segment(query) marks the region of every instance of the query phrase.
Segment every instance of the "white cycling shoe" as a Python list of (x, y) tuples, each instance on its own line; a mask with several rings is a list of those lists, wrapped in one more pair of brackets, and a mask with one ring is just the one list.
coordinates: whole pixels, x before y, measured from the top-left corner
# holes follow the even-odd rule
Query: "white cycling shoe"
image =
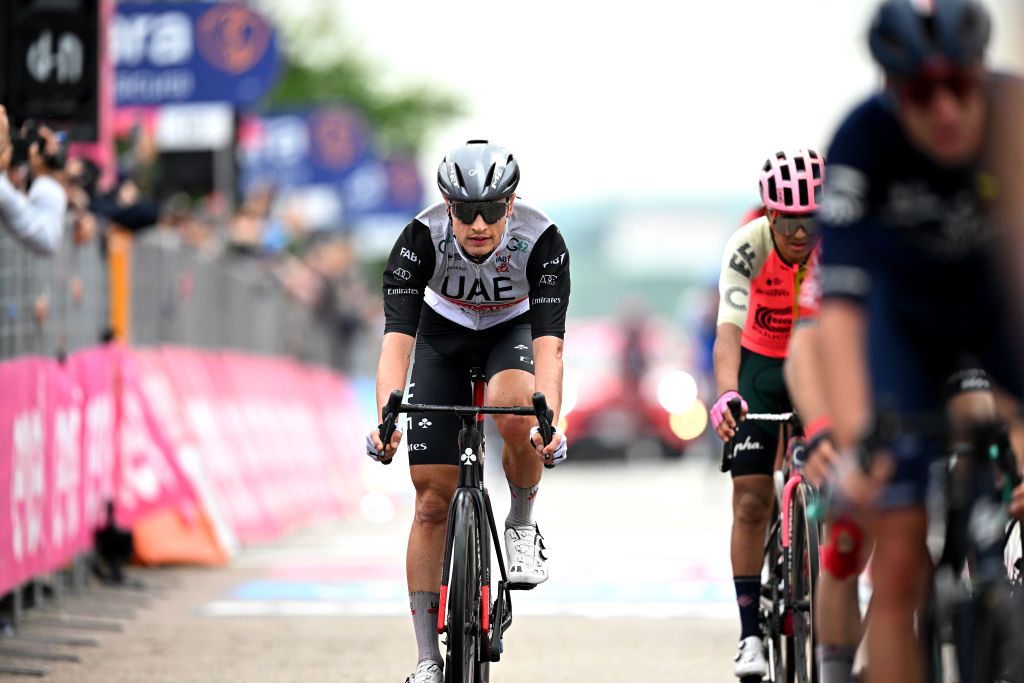
[(443, 683), (443, 674), (441, 666), (431, 660), (426, 660), (419, 663), (414, 673), (407, 677), (405, 683)]
[(546, 548), (543, 539), (535, 523), (534, 525), (513, 527), (506, 529), (504, 537), (508, 560), (508, 579), (511, 584), (521, 584), (536, 585), (542, 583), (548, 579), (547, 559), (545, 552)]
[(767, 673), (767, 662), (764, 655), (764, 648), (761, 638), (757, 636), (748, 636), (740, 641), (734, 659), (734, 673), (737, 678), (752, 676), (764, 677)]

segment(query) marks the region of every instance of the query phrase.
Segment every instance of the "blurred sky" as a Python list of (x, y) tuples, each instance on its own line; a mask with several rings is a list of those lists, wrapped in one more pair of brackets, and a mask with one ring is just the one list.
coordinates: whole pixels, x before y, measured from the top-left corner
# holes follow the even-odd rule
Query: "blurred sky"
[[(667, 3), (663, 0), (631, 0), (608, 8), (594, 3), (529, 0), (505, 3), (458, 0), (436, 3), (389, 0), (262, 0), (259, 4), (277, 13), (313, 13), (334, 27), (330, 39), (311, 48), (319, 55), (352, 49), (379, 62), (385, 85), (430, 82), (464, 100), (469, 115), (440, 131), (427, 147), (423, 167), (428, 179), (448, 146), (471, 137), (489, 137), (508, 145), (521, 161), (524, 177), (521, 192), (540, 203), (606, 199), (755, 197), (756, 171), (767, 155), (782, 147), (825, 146), (842, 113), (879, 83), (865, 44), (866, 25), (876, 2), (841, 0), (748, 0)], [(1021, 0), (987, 0), (997, 19), (992, 55), (993, 64), (1022, 66), (1022, 31), (1009, 30), (1024, 25)]]

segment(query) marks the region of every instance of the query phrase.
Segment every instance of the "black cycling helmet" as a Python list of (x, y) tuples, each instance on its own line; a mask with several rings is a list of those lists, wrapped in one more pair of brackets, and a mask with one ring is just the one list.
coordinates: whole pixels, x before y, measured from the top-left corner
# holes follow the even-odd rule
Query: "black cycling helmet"
[(453, 149), (443, 159), (438, 169), (437, 180), (440, 191), (446, 199), (456, 201), (488, 201), (507, 198), (514, 193), (520, 178), (519, 167), (511, 152), (504, 147), (486, 140), (471, 140)]
[(991, 32), (991, 21), (987, 11), (978, 0), (886, 0), (876, 12), (869, 31), (869, 44), (872, 55), (886, 72), (898, 78), (915, 78), (931, 68), (940, 68), (946, 66), (963, 67), (983, 57)]

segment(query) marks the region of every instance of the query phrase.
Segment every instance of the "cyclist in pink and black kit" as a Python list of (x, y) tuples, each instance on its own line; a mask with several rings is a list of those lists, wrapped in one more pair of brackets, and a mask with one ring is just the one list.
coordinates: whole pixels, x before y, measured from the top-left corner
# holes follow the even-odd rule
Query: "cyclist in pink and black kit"
[(767, 668), (758, 620), (764, 533), (771, 514), (774, 494), (772, 478), (780, 448), (779, 431), (733, 418), (726, 404), (733, 398), (741, 399), (742, 415), (748, 411), (776, 413), (792, 411), (782, 372), (790, 335), (797, 313), (797, 296), (817, 240), (815, 217), (824, 178), (824, 158), (813, 150), (800, 150), (794, 154), (778, 153), (765, 161), (760, 180), (760, 191), (766, 214), (742, 226), (727, 243), (720, 278), (720, 304), (714, 352), (715, 375), (719, 396), (711, 411), (712, 424), (723, 441), (732, 440), (733, 516), (731, 558), (742, 629), (733, 672), (740, 678), (761, 678)]

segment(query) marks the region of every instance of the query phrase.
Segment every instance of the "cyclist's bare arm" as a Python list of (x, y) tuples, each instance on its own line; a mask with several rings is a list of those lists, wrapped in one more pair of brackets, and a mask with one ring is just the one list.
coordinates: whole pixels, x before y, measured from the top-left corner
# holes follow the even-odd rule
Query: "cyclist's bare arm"
[(843, 448), (855, 445), (869, 423), (871, 408), (869, 395), (866, 341), (866, 314), (862, 305), (843, 299), (826, 299), (821, 306), (821, 332), (822, 376), (824, 380), (826, 404), (833, 421), (833, 430), (837, 447)]
[(804, 473), (813, 485), (821, 486), (830, 475), (837, 460), (836, 452), (827, 435), (831, 432), (823, 382), (820, 346), (821, 336), (820, 325), (815, 321), (796, 325), (790, 339), (787, 357), (784, 363), (784, 376), (791, 400), (804, 425), (809, 445), (808, 459)]
[[(384, 334), (377, 371), (376, 382), (377, 414), (379, 416), (391, 393), (395, 389), (404, 389), (412, 352), (414, 345), (415, 337), (399, 332), (389, 332)], [(396, 437), (393, 438), (387, 455), (393, 455), (401, 436), (400, 432), (396, 431)], [(374, 429), (374, 441), (379, 450), (384, 445), (379, 442), (379, 437)]]
[(554, 412), (553, 424), (557, 424), (560, 412), (562, 393), (563, 367), (563, 339), (553, 336), (542, 336), (533, 340), (533, 349), (535, 365), (535, 390), (544, 394), (548, 407)]
[[(563, 362), (563, 339), (555, 336), (541, 336), (533, 339), (533, 345), (535, 380), (535, 390), (544, 394), (549, 408), (553, 413), (552, 424), (557, 425), (560, 412), (562, 396)], [(556, 432), (551, 443), (544, 447), (544, 452), (549, 455), (554, 453), (562, 439), (562, 435)]]
[(824, 392), (821, 382), (821, 367), (819, 351), (820, 333), (818, 324), (798, 324), (791, 335), (787, 357), (784, 363), (784, 375), (788, 392), (793, 404), (805, 425), (811, 424), (827, 415)]
[[(713, 350), (713, 358), (718, 396), (728, 391), (735, 391), (738, 387), (738, 380), (741, 352), (741, 328), (730, 322), (725, 322), (718, 325)], [(736, 422), (728, 411), (718, 429), (719, 434), (723, 439), (732, 438), (736, 428)]]
[[(719, 277), (719, 305), (715, 343), (713, 349), (713, 358), (718, 397), (728, 391), (736, 391), (738, 387), (742, 332), (747, 322), (752, 278), (761, 261), (756, 255), (762, 244), (752, 250), (752, 242), (760, 233), (748, 225), (733, 233), (725, 247)], [(736, 422), (729, 412), (725, 411), (716, 431), (723, 440), (732, 438), (735, 434)]]

